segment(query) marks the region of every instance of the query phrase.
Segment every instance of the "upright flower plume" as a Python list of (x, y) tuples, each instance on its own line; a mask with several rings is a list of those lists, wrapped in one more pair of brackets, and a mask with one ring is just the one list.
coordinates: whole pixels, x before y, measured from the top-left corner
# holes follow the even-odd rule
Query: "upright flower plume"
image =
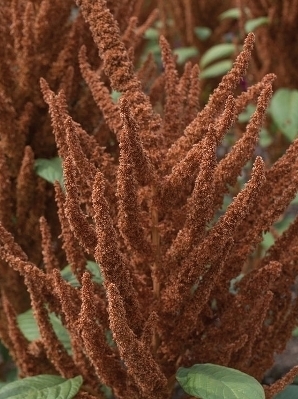
[[(298, 190), (298, 138), (289, 146), (288, 151), (270, 167), (255, 153), (259, 135), (272, 94), (273, 74), (267, 74), (257, 83), (238, 94), (238, 88), (249, 67), (254, 44), (254, 33), (249, 34), (230, 71), (225, 75), (205, 106), (199, 104), (201, 86), (198, 66), (187, 63), (182, 72), (171, 49), (166, 11), (171, 3), (174, 19), (178, 21), (181, 9), (184, 15), (178, 29), (192, 25), (192, 3), (188, 1), (158, 1), (161, 19), (165, 25), (160, 41), (163, 70), (150, 54), (136, 71), (135, 65), (141, 54), (143, 33), (157, 19), (157, 11), (148, 3), (149, 17), (141, 14), (142, 1), (90, 0), (65, 1), (15, 2), (3, 8), (12, 29), (4, 33), (8, 43), (7, 50), (17, 67), (12, 69), (7, 59), (0, 74), (7, 68), (7, 82), (0, 86), (0, 110), (3, 115), (0, 124), (0, 273), (5, 281), (1, 286), (0, 337), (12, 354), (22, 377), (39, 373), (58, 374), (66, 378), (82, 375), (84, 382), (78, 397), (102, 399), (109, 388), (116, 399), (170, 399), (175, 393), (175, 374), (179, 366), (187, 367), (197, 363), (214, 363), (242, 370), (261, 381), (265, 372), (274, 362), (274, 351), (284, 348), (298, 319), (297, 300), (292, 298), (290, 290), (296, 278), (298, 259), (298, 218), (259, 259), (255, 255), (261, 246), (263, 235), (283, 214)], [(53, 186), (38, 177), (35, 159), (51, 160), (58, 155), (61, 160), (64, 175)], [(39, 329), (39, 338), (31, 342), (25, 337), (17, 316), (31, 306)], [(295, 367), (282, 379), (266, 389), (266, 399), (270, 399), (298, 374)], [(238, 138), (224, 157), (218, 156), (226, 133), (235, 131), (239, 132)], [(256, 103), (256, 107), (245, 129), (237, 124), (238, 117), (250, 102)], [(54, 316), (68, 331), (67, 340), (62, 342), (51, 321)], [(251, 166), (245, 184), (236, 181), (249, 162)], [(189, 27), (183, 39), (190, 43), (195, 39)], [(52, 36), (58, 39), (52, 50), (49, 45)], [(225, 202), (227, 193), (234, 197), (228, 206)]]

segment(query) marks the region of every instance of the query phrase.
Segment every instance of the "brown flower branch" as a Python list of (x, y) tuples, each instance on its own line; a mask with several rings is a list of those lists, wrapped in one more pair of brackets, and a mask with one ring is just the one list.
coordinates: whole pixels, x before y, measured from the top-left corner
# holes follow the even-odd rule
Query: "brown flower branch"
[(51, 234), (48, 223), (44, 217), (43, 217), (41, 218), (40, 219), (40, 227), (42, 238), (42, 252), (45, 270), (49, 273), (53, 270), (59, 268), (59, 262), (56, 256), (55, 255), (53, 248), (53, 243)]
[(124, 304), (131, 327), (136, 334), (140, 334), (143, 317), (140, 310), (135, 289), (132, 284), (132, 279), (128, 268), (117, 243), (117, 237), (109, 212), (108, 205), (104, 196), (105, 186), (102, 174), (98, 172), (95, 178), (92, 197), (94, 210), (95, 214), (94, 219), (96, 227), (97, 239), (97, 245), (94, 253), (96, 260), (101, 266), (106, 286), (111, 283), (116, 285), (124, 302)]
[[(236, 97), (234, 92), (247, 70), (255, 35), (250, 34), (231, 71), (224, 78), (203, 109), (199, 104), (200, 87), (198, 67), (187, 63), (181, 76), (170, 49), (171, 29), (167, 21), (168, 3), (158, 1), (165, 37), (161, 38), (163, 73), (150, 55), (137, 72), (134, 66), (141, 57), (143, 33), (156, 18), (155, 3), (148, 4), (148, 15), (142, 15), (140, 1), (77, 0), (81, 15), (71, 15), (71, 0), (61, 4), (57, 0), (23, 5), (13, 0), (11, 10), (4, 6), (0, 20), (11, 22), (11, 33), (0, 26), (8, 44), (9, 63), (6, 59), (0, 77), (6, 74), (12, 87), (4, 82), (0, 89), (1, 135), (0, 245), (3, 312), (0, 306), (0, 335), (11, 351), (23, 376), (47, 371), (69, 377), (81, 374), (85, 380), (80, 397), (103, 397), (101, 387), (108, 385), (118, 399), (172, 398), (173, 376), (179, 366), (213, 362), (242, 370), (261, 380), (265, 370), (272, 365), (274, 351), (283, 349), (297, 320), (297, 301), (292, 300), (290, 290), (297, 273), (297, 219), (259, 261), (253, 251), (262, 243), (262, 236), (283, 213), (297, 192), (297, 139), (271, 168), (266, 170), (260, 157), (255, 158), (250, 180), (243, 188), (233, 187), (234, 201), (225, 209), (221, 209), (223, 196), (228, 193), (249, 160), (253, 159), (259, 133), (272, 92), (273, 75), (269, 74)], [(20, 310), (7, 287), (13, 281), (15, 293), (21, 285), (12, 275), (14, 271), (25, 280), (41, 335), (38, 340), (28, 343), (17, 326), (16, 317)], [(58, 153), (63, 162), (65, 191), (56, 181), (54, 198), (52, 186), (33, 176), (34, 158), (53, 157)], [(227, 131), (234, 131), (237, 118), (250, 101), (257, 102), (257, 107), (245, 131), (223, 159), (217, 158), (217, 151)], [(172, 15), (179, 23), (178, 30), (190, 24), (182, 40), (193, 41), (193, 12), (198, 8), (187, 0), (182, 0), (173, 5)], [(54, 312), (69, 333), (72, 350), (68, 353), (56, 335), (49, 319), (49, 312)], [(100, 284), (87, 270), (87, 259), (96, 261), (105, 283)], [(79, 282), (76, 288), (62, 278), (66, 262)], [(268, 399), (296, 374), (295, 368), (285, 379), (266, 390)], [(45, 117), (45, 106), (37, 86), (41, 75), (40, 87), (51, 117)], [(110, 97), (113, 90), (122, 96), (116, 105)], [(244, 278), (234, 284), (234, 279), (239, 275)], [(51, 35), (58, 40), (50, 46)], [(113, 335), (113, 343), (106, 337)]]
[(129, 327), (126, 315), (125, 308), (118, 290), (114, 284), (109, 284), (107, 287), (108, 303), (108, 308), (110, 320), (110, 325), (115, 340), (121, 356), (127, 368), (128, 376), (129, 374), (143, 395), (149, 398), (162, 398), (167, 385), (167, 380), (155, 362), (149, 350), (143, 343), (139, 342), (133, 331)]

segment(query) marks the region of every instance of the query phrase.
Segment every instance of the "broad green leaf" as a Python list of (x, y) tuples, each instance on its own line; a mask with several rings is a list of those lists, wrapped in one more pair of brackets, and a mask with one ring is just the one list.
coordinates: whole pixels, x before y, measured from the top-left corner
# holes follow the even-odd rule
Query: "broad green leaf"
[(113, 396), (113, 392), (111, 388), (109, 386), (105, 385), (103, 385), (100, 389), (102, 393), (103, 393), (105, 398), (110, 399), (111, 399), (115, 396)]
[(147, 54), (152, 53), (154, 55), (159, 55), (161, 54), (160, 49), (160, 47), (158, 43), (154, 41), (150, 42), (146, 47), (146, 49), (145, 53)]
[(164, 26), (174, 26), (174, 24), (175, 24), (173, 19), (169, 18), (167, 18), (166, 21), (165, 25), (164, 22), (160, 20), (156, 21), (155, 26), (160, 29), (164, 28)]
[(266, 233), (264, 233), (263, 236), (262, 247), (263, 247), (265, 251), (271, 247), (274, 243), (275, 241), (273, 236), (272, 233), (268, 232)]
[(119, 99), (121, 96), (121, 92), (115, 91), (113, 90), (111, 93), (111, 97), (113, 102), (116, 103), (117, 103)]
[(269, 133), (267, 129), (263, 128), (262, 128), (260, 132), (259, 139), (259, 143), (261, 147), (265, 148), (272, 144), (273, 140), (272, 136)]
[(293, 90), (282, 88), (276, 91), (272, 98), (270, 106), (268, 110), (273, 120), (282, 133), (292, 142), (298, 135), (298, 90)]
[(292, 382), (293, 385), (298, 385), (298, 377), (296, 376)]
[(157, 41), (153, 40), (150, 41), (149, 40), (144, 50), (143, 54), (141, 58), (141, 62), (144, 62), (149, 53), (150, 53), (154, 56), (155, 62), (160, 63), (161, 61), (161, 56), (160, 47)]
[[(100, 269), (97, 263), (88, 260), (86, 265), (86, 269), (91, 273), (92, 277), (92, 281), (97, 282), (95, 283), (102, 284), (103, 282), (103, 277), (102, 277)], [(74, 287), (80, 287), (80, 285), (77, 279), (73, 273), (72, 273), (70, 265), (68, 265), (62, 270), (61, 271), (61, 275), (63, 278), (65, 280)]]
[(159, 30), (154, 28), (149, 28), (145, 31), (144, 35), (145, 39), (150, 40), (155, 40), (157, 41), (160, 35)]
[(102, 284), (103, 282), (103, 278), (101, 274), (101, 271), (99, 266), (96, 262), (90, 261), (88, 259), (86, 268), (90, 271), (90, 272), (93, 277), (92, 276), (92, 281), (97, 282), (95, 283)]
[(54, 399), (72, 399), (78, 392), (83, 382), (82, 376), (78, 376), (70, 379), (65, 379), (59, 376), (51, 375), (40, 375), (33, 377), (29, 377), (9, 383), (0, 389), (0, 399)]
[(245, 24), (245, 32), (248, 33), (252, 32), (258, 28), (258, 27), (262, 25), (270, 23), (269, 22), (269, 18), (267, 17), (259, 17), (254, 19), (248, 20)]
[(70, 265), (66, 265), (61, 271), (61, 274), (62, 278), (66, 281), (73, 287), (80, 287), (80, 283), (78, 281), (76, 277), (73, 273)]
[(294, 337), (298, 337), (298, 327), (296, 327), (292, 332), (292, 336)]
[(197, 364), (189, 368), (179, 368), (176, 374), (176, 377), (179, 383), (187, 394), (202, 399), (265, 399), (265, 393), (260, 383), (252, 377), (240, 371), (226, 367), (212, 364)]
[(238, 117), (238, 121), (241, 123), (245, 123), (249, 121), (254, 112), (256, 108), (256, 106), (252, 104), (248, 104), (244, 111), (241, 113), (240, 113)]
[(181, 47), (174, 50), (173, 53), (178, 56), (177, 63), (180, 65), (185, 63), (189, 58), (194, 57), (198, 55), (198, 49), (195, 47)]
[[(24, 335), (29, 341), (33, 341), (40, 338), (40, 334), (38, 326), (36, 321), (34, 317), (32, 309), (30, 309), (23, 313), (18, 315), (17, 318), (18, 324), (20, 329)], [(69, 334), (65, 327), (62, 324), (61, 320), (53, 313), (49, 313), (50, 320), (52, 324), (54, 330), (57, 336), (64, 347), (70, 354), (71, 351), (71, 346)]]
[(225, 211), (226, 211), (227, 207), (232, 203), (233, 199), (230, 194), (225, 194), (223, 200), (222, 207), (221, 209)]
[(279, 234), (281, 234), (287, 230), (290, 225), (293, 221), (294, 219), (294, 215), (290, 216), (290, 215), (286, 217), (285, 217), (281, 220), (277, 222), (274, 224), (274, 228), (276, 229)]
[(273, 397), (273, 399), (294, 399), (298, 398), (298, 386), (296, 385), (288, 385), (284, 390)]
[[(247, 123), (250, 119), (254, 112), (255, 112), (256, 106), (252, 104), (248, 104), (244, 111), (238, 115), (238, 121), (241, 123)], [(266, 128), (262, 128), (260, 132), (259, 143), (261, 147), (265, 148), (270, 145), (273, 141), (273, 139)]]
[(221, 44), (215, 45), (205, 52), (201, 58), (200, 62), (200, 66), (202, 69), (206, 67), (209, 64), (221, 58), (227, 57), (232, 55), (235, 51), (235, 44), (231, 43), (223, 43)]
[[(232, 8), (224, 12), (219, 15), (219, 19), (222, 20), (227, 18), (238, 19), (240, 18), (241, 12), (239, 8)], [(251, 15), (250, 14), (250, 12), (249, 8), (245, 7), (244, 10), (247, 16)]]
[(195, 34), (197, 37), (199, 39), (203, 41), (208, 39), (210, 36), (212, 32), (212, 30), (210, 28), (206, 27), (195, 27)]
[[(18, 325), (20, 329), (24, 335), (30, 342), (40, 338), (40, 334), (39, 330), (38, 325), (34, 317), (32, 309), (29, 310), (17, 316)], [(63, 325), (60, 319), (53, 313), (49, 313), (49, 317), (52, 324), (54, 330), (58, 338), (62, 344), (69, 354), (71, 354), (71, 343), (68, 331)], [(91, 261), (87, 261), (86, 268), (91, 274), (93, 281), (99, 284), (103, 284), (103, 278), (101, 274), (99, 266), (95, 262)], [(61, 276), (73, 286), (76, 287), (81, 287), (78, 281), (74, 275), (71, 270), (70, 265), (67, 265), (61, 272)], [(113, 346), (114, 344), (110, 331), (106, 331), (106, 338), (109, 345)]]
[(212, 78), (224, 75), (226, 73), (231, 69), (233, 64), (231, 60), (224, 60), (216, 63), (207, 68), (200, 72), (200, 78), (203, 79)]
[(241, 12), (239, 8), (237, 7), (233, 8), (232, 8), (224, 12), (219, 15), (219, 19), (222, 20), (227, 18), (238, 19), (240, 18)]
[(5, 380), (0, 382), (0, 388), (5, 385), (16, 380), (18, 377), (18, 370), (16, 366), (13, 361), (8, 349), (4, 346), (2, 342), (0, 340), (0, 357), (3, 369), (2, 378)]
[(35, 160), (35, 171), (37, 175), (41, 177), (47, 181), (51, 183), (58, 181), (62, 187), (63, 185), (63, 176), (62, 163), (61, 158), (57, 157), (50, 159), (46, 159), (40, 158)]

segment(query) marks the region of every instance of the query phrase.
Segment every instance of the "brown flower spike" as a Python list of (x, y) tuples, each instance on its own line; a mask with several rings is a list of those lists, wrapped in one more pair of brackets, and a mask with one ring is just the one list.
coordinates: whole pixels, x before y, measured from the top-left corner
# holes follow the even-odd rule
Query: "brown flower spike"
[[(0, 30), (8, 45), (0, 48), (3, 65), (0, 70), (4, 82), (0, 88), (0, 272), (1, 278), (0, 337), (11, 353), (23, 377), (43, 373), (63, 375), (66, 379), (82, 374), (84, 381), (78, 398), (103, 398), (109, 387), (116, 399), (171, 399), (175, 394), (175, 374), (179, 366), (188, 367), (198, 363), (215, 363), (242, 370), (261, 381), (266, 370), (274, 363), (274, 352), (284, 348), (298, 319), (297, 299), (292, 298), (290, 289), (296, 278), (298, 261), (297, 218), (260, 259), (255, 259), (264, 235), (282, 215), (298, 190), (298, 139), (291, 144), (287, 152), (268, 169), (261, 157), (255, 155), (258, 137), (272, 93), (273, 74), (269, 74), (240, 94), (235, 94), (252, 58), (254, 34), (250, 33), (230, 70), (202, 108), (199, 103), (200, 87), (198, 66), (187, 63), (181, 75), (170, 47), (165, 1), (158, 1), (164, 33), (160, 40), (164, 73), (149, 55), (137, 71), (134, 66), (141, 57), (143, 33), (157, 17), (154, 1), (149, 7), (149, 17), (142, 15), (142, 1), (77, 0), (77, 9), (70, 0), (31, 2), (13, 0), (11, 6), (4, 6), (0, 18)], [(58, 156), (62, 159), (64, 186), (55, 181), (54, 188), (35, 175), (35, 159)], [(236, 141), (226, 156), (220, 158), (217, 153), (225, 134), (234, 131), (238, 116), (250, 102), (256, 102), (256, 108), (249, 122)], [(28, 295), (41, 336), (31, 343), (25, 338), (17, 323), (17, 315), (30, 308)], [(192, 3), (186, 0), (170, 1), (177, 24), (181, 10), (183, 17), (178, 29), (193, 25)], [(295, 377), (298, 368), (294, 368), (284, 377), (266, 389), (266, 399), (270, 399)], [(62, 344), (50, 321), (54, 313), (69, 333), (68, 347)], [(242, 187), (237, 180), (248, 161), (252, 161), (250, 177)], [(223, 206), (224, 196), (232, 191), (234, 198), (229, 206)], [(187, 42), (193, 42), (193, 32), (189, 27), (184, 37)], [(71, 278), (62, 271), (68, 263), (72, 272)], [(256, 2), (252, 2), (254, 15), (258, 13)]]

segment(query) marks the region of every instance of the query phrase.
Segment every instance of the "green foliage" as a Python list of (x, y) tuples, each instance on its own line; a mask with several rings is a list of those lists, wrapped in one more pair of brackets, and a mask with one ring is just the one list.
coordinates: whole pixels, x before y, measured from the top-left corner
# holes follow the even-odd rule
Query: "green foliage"
[(151, 41), (157, 41), (159, 38), (159, 33), (158, 29), (154, 28), (148, 28), (144, 34), (144, 38)]
[(292, 335), (292, 336), (297, 338), (298, 336), (298, 327), (297, 327), (293, 330)]
[(275, 240), (271, 232), (265, 232), (267, 233), (263, 233), (262, 248), (266, 251), (274, 244)]
[(210, 28), (206, 27), (196, 27), (195, 30), (195, 34), (197, 37), (199, 39), (203, 41), (208, 39), (211, 35), (212, 31)]
[(238, 119), (239, 122), (242, 123), (247, 123), (250, 119), (254, 112), (256, 108), (256, 106), (252, 104), (248, 104), (244, 111), (243, 112), (239, 114)]
[[(241, 15), (241, 10), (237, 7), (236, 7), (228, 10), (219, 15), (219, 19), (222, 20), (229, 18), (235, 19), (239, 19)], [(245, 6), (245, 11), (248, 16), (250, 13), (249, 9), (246, 7)]]
[(178, 65), (182, 65), (183, 64), (189, 59), (198, 55), (198, 49), (195, 47), (179, 47), (173, 51), (174, 54), (178, 56), (177, 63)]
[(68, 380), (59, 376), (51, 375), (40, 375), (33, 377), (29, 377), (7, 384), (0, 389), (0, 399), (55, 399), (72, 399), (78, 392), (82, 384), (83, 380), (81, 376), (74, 377)]
[(263, 128), (262, 128), (259, 135), (259, 145), (264, 148), (265, 148), (272, 144), (273, 143), (273, 139), (272, 135), (270, 135), (267, 129)]
[[(226, 59), (218, 62), (206, 68), (206, 66), (215, 61), (219, 59), (227, 57), (231, 57), (235, 52), (235, 43), (222, 43), (214, 46), (209, 49), (205, 53), (201, 58), (200, 64), (201, 70), (200, 77), (203, 79), (212, 78), (224, 75), (232, 66), (232, 59)], [(245, 32), (248, 33), (253, 31), (257, 29), (258, 27), (269, 23), (269, 19), (267, 16), (257, 17), (259, 18), (249, 19), (245, 24)], [(241, 10), (236, 7), (228, 10), (219, 15), (219, 19), (222, 20), (230, 18), (233, 19), (239, 19), (241, 15)], [(251, 17), (250, 11), (246, 6), (244, 10), (247, 17)], [(197, 37), (199, 34), (198, 30)]]
[[(259, 17), (247, 20), (244, 27), (245, 31), (245, 33), (247, 33), (255, 31), (258, 27), (269, 23), (269, 18), (266, 16), (261, 16), (263, 17)], [(236, 7), (228, 10), (219, 15), (219, 19), (222, 20), (230, 18), (233, 19), (239, 19), (241, 16), (241, 12), (240, 8)], [(246, 17), (250, 18), (251, 16), (251, 12), (250, 12), (249, 8), (245, 7), (244, 10)]]
[(230, 56), (235, 53), (235, 45), (231, 43), (221, 43), (223, 44), (219, 44), (212, 47), (204, 53), (200, 60), (200, 67), (203, 69), (209, 64), (221, 58), (225, 57)]
[(121, 92), (115, 91), (113, 90), (111, 93), (111, 98), (114, 103), (117, 103), (119, 99), (121, 96)]
[[(157, 63), (160, 63), (161, 59), (161, 55), (159, 43), (159, 38), (160, 36), (159, 29), (155, 28), (150, 28), (146, 30), (144, 36), (147, 40), (147, 44), (142, 58), (144, 60), (149, 53), (152, 53)], [(177, 64), (182, 65), (189, 59), (198, 55), (198, 48), (190, 46), (188, 47), (178, 47), (173, 50), (173, 52), (177, 57)], [(204, 41), (211, 33), (211, 29), (204, 27), (197, 27), (196, 30), (196, 34), (201, 36)], [(117, 101), (120, 96), (117, 91), (112, 93), (112, 98), (114, 102), (118, 102)], [(159, 25), (158, 23), (155, 25)]]
[[(18, 325), (20, 329), (26, 338), (31, 342), (35, 340), (40, 338), (40, 334), (38, 326), (36, 321), (34, 317), (32, 309), (31, 309), (17, 316)], [(69, 354), (71, 354), (71, 343), (69, 334), (67, 330), (63, 325), (59, 317), (58, 317), (53, 313), (49, 313), (49, 318), (55, 332), (59, 340), (62, 344)], [(101, 274), (99, 266), (95, 262), (91, 261), (87, 261), (86, 269), (91, 273), (92, 277), (92, 281), (98, 284), (103, 284), (103, 278)], [(74, 287), (81, 287), (77, 279), (74, 275), (71, 270), (70, 265), (68, 265), (61, 271), (61, 275), (64, 280)], [(114, 346), (115, 344), (112, 338), (111, 332), (108, 329), (106, 332), (106, 337), (107, 341), (110, 346)]]
[(274, 399), (293, 399), (298, 398), (298, 386), (296, 385), (289, 385), (281, 392), (274, 396)]
[(211, 364), (197, 364), (189, 368), (179, 368), (176, 374), (176, 377), (179, 383), (186, 393), (197, 398), (206, 399), (265, 399), (265, 394), (263, 389), (257, 380), (250, 376), (237, 370), (222, 366)]
[[(263, 148), (265, 148), (269, 146), (273, 142), (273, 138), (270, 134), (268, 130), (264, 128), (262, 128), (259, 135), (259, 145)], [(248, 105), (244, 111), (238, 116), (238, 121), (241, 123), (247, 123), (250, 119), (256, 108), (256, 106), (252, 104), (248, 104)]]
[(63, 188), (63, 177), (62, 162), (61, 158), (57, 157), (50, 159), (46, 159), (40, 158), (35, 160), (35, 170), (36, 174), (47, 181), (51, 183), (58, 181)]
[[(29, 310), (17, 316), (17, 320), (20, 328), (24, 335), (29, 341), (33, 341), (40, 338), (39, 328), (33, 314), (32, 309)], [(70, 338), (68, 332), (62, 324), (60, 319), (53, 313), (49, 313), (49, 317), (55, 332), (60, 341), (68, 352), (71, 353), (71, 347)], [(93, 281), (99, 284), (103, 284), (103, 279), (100, 270), (99, 266), (95, 262), (91, 261), (87, 261), (86, 268), (91, 273)], [(70, 265), (68, 265), (61, 271), (61, 275), (65, 281), (66, 281), (74, 287), (81, 287), (78, 281), (74, 275), (71, 270)]]
[[(40, 338), (40, 334), (38, 326), (36, 321), (34, 317), (32, 309), (30, 309), (23, 313), (18, 315), (17, 318), (18, 324), (20, 329), (24, 335), (30, 342)], [(61, 320), (53, 313), (49, 313), (50, 321), (57, 336), (62, 344), (69, 354), (71, 353), (71, 344), (69, 334), (65, 327), (62, 324)]]
[(202, 79), (212, 78), (224, 75), (227, 72), (232, 68), (232, 60), (222, 60), (201, 71), (200, 76), (201, 80)]
[(0, 388), (8, 383), (16, 380), (17, 378), (18, 371), (11, 357), (7, 348), (3, 345), (1, 341), (0, 342), (0, 349), (1, 369), (2, 369), (1, 378), (3, 378), (6, 380), (0, 382)]
[[(276, 222), (273, 227), (280, 236), (287, 229), (293, 220), (294, 217), (291, 214), (280, 221)], [(262, 248), (263, 246), (264, 251), (268, 250), (274, 243), (275, 241), (273, 234), (271, 232), (267, 232), (263, 234)]]
[[(103, 277), (102, 277), (100, 269), (97, 263), (88, 260), (86, 265), (86, 269), (91, 273), (92, 277), (92, 281), (96, 282), (98, 284), (102, 284), (103, 282)], [(61, 269), (61, 275), (65, 281), (66, 281), (74, 287), (80, 287), (80, 285), (77, 279), (71, 270), (71, 266), (67, 265), (62, 271)]]
[(245, 32), (248, 33), (255, 31), (258, 27), (269, 23), (269, 18), (267, 17), (259, 17), (254, 19), (248, 20), (245, 24)]
[(297, 137), (298, 133), (298, 90), (293, 90), (282, 88), (276, 91), (273, 97), (268, 111), (272, 119), (276, 125), (279, 130), (292, 142)]

